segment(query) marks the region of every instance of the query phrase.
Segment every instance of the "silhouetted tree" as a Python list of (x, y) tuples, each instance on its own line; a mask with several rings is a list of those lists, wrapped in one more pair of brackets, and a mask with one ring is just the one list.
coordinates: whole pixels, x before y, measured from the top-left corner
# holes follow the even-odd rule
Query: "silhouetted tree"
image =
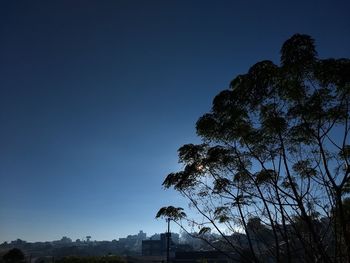
[[(172, 187), (188, 198), (192, 206), (202, 218), (186, 216), (182, 208), (164, 207), (158, 212), (157, 217), (170, 217), (182, 227), (186, 229), (185, 220), (193, 227), (199, 228), (199, 236), (213, 228), (231, 248), (235, 252), (239, 254), (242, 260), (258, 262), (270, 257), (279, 262), (350, 262), (349, 210), (345, 208), (344, 200), (349, 193), (350, 185), (349, 105), (350, 91), (350, 59), (318, 59), (313, 39), (307, 35), (296, 34), (284, 43), (281, 50), (281, 64), (277, 65), (270, 61), (259, 62), (251, 67), (247, 73), (236, 77), (230, 84), (229, 88), (219, 93), (213, 100), (212, 110), (200, 118), (196, 125), (197, 134), (203, 139), (202, 145), (186, 144), (179, 149), (179, 160), (184, 166), (183, 170), (168, 175), (162, 185), (166, 188)], [(233, 233), (238, 230), (246, 233), (247, 245), (243, 248), (230, 238), (227, 232)]]
[(10, 250), (5, 254), (4, 253), (3, 260), (6, 262), (24, 262), (25, 258), (24, 254), (21, 250), (17, 248), (14, 248)]

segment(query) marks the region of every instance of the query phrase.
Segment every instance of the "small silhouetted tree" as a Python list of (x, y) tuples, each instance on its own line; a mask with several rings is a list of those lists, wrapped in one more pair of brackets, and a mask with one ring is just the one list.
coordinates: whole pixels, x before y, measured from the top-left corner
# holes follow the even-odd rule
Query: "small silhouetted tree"
[(25, 258), (24, 254), (21, 250), (17, 248), (14, 248), (10, 250), (5, 254), (4, 253), (3, 260), (6, 262), (24, 262)]
[[(221, 92), (214, 98), (211, 111), (200, 118), (196, 125), (197, 134), (203, 139), (202, 145), (186, 144), (179, 149), (179, 160), (184, 166), (183, 170), (169, 174), (162, 185), (166, 188), (172, 187), (190, 200), (191, 207), (201, 216), (188, 217), (181, 208), (165, 207), (158, 212), (157, 217), (170, 217), (182, 227), (187, 230), (185, 222), (198, 229), (198, 237), (212, 229), (221, 234), (223, 239), (242, 260), (258, 262), (273, 258), (277, 262), (350, 262), (349, 203), (347, 198), (350, 187), (349, 103), (350, 93), (350, 59), (318, 59), (313, 39), (307, 35), (296, 34), (284, 43), (281, 50), (281, 60), (279, 66), (268, 60), (259, 62), (251, 67), (247, 73), (236, 77), (230, 84), (228, 89)], [(247, 239), (246, 245), (242, 247), (229, 236), (237, 231), (243, 231)]]

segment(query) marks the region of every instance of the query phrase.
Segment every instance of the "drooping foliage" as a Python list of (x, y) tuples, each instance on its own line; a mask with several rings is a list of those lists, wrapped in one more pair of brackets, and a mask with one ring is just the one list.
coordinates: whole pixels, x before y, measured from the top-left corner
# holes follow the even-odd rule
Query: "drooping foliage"
[[(209, 227), (220, 233), (224, 241), (229, 244), (232, 250), (242, 256), (239, 252), (249, 248), (252, 261), (258, 262), (263, 259), (274, 259), (278, 262), (291, 262), (293, 257), (297, 262), (348, 262), (350, 258), (350, 224), (348, 219), (349, 209), (347, 196), (350, 188), (350, 146), (349, 139), (350, 59), (322, 59), (318, 58), (313, 39), (308, 35), (295, 34), (284, 43), (281, 50), (281, 60), (279, 65), (267, 60), (256, 63), (244, 74), (238, 76), (231, 81), (228, 89), (221, 92), (214, 98), (211, 111), (199, 118), (196, 124), (197, 134), (203, 139), (203, 145), (186, 144), (179, 149), (179, 160), (184, 166), (183, 170), (168, 175), (162, 185), (167, 188), (172, 187), (188, 198), (192, 206), (204, 220), (195, 220), (183, 215), (168, 213), (165, 207), (156, 216), (167, 216), (180, 223), (186, 220), (206, 233)], [(229, 236), (238, 231), (244, 232), (247, 239), (245, 246), (238, 246)], [(265, 238), (260, 238), (252, 229), (251, 218), (259, 218), (259, 224), (263, 226)]]

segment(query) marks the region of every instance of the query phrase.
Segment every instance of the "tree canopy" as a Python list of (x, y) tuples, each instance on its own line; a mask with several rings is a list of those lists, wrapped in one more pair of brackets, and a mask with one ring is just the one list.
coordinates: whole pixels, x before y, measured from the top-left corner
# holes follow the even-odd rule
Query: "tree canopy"
[(25, 260), (25, 256), (23, 252), (19, 249), (18, 248), (14, 248), (10, 250), (5, 254), (4, 253), (3, 260), (6, 262), (16, 263), (20, 262), (24, 262)]
[[(211, 111), (199, 118), (196, 124), (197, 134), (203, 139), (201, 144), (186, 144), (178, 149), (179, 162), (183, 164), (183, 170), (168, 174), (163, 183), (164, 188), (173, 188), (189, 199), (192, 208), (203, 218), (199, 220), (186, 215), (182, 208), (164, 207), (158, 212), (157, 217), (170, 217), (183, 228), (194, 227), (198, 229), (198, 236), (212, 228), (222, 235), (222, 240), (226, 242), (225, 251), (234, 251), (242, 260), (258, 262), (273, 259), (277, 262), (350, 262), (350, 230), (349, 213), (350, 174), (349, 111), (350, 85), (350, 60), (345, 58), (337, 59), (319, 59), (314, 41), (309, 35), (295, 34), (282, 45), (279, 65), (267, 60), (256, 63), (247, 72), (234, 78), (227, 89), (221, 92), (214, 98)], [(235, 241), (233, 237), (237, 231), (245, 233), (247, 241), (245, 245)], [(215, 249), (220, 248), (212, 244)]]

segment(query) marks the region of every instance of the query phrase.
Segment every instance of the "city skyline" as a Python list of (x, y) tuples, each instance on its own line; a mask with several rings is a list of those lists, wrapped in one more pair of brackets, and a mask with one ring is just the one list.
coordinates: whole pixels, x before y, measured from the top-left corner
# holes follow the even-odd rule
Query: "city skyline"
[[(39, 240), (35, 241), (25, 240), (20, 238), (16, 238), (12, 240), (7, 240), (1, 243), (5, 243), (5, 242), (9, 244), (13, 242), (15, 243), (19, 241), (22, 242), (34, 243), (36, 242), (40, 243), (45, 242), (57, 242), (61, 241), (65, 243), (76, 242), (101, 242), (106, 241), (110, 242), (115, 241), (119, 241), (125, 239), (141, 236), (147, 239), (158, 239), (161, 233), (153, 233), (149, 236), (147, 233), (142, 230), (138, 230), (140, 231), (134, 233), (130, 233), (125, 236), (116, 237), (116, 238), (109, 240), (98, 240), (94, 239), (94, 237), (87, 234), (88, 235), (82, 235), (80, 238), (74, 239), (68, 236), (60, 236), (59, 238), (52, 240)], [(172, 236), (174, 234), (178, 236), (177, 238), (179, 238), (180, 234), (175, 232), (171, 232)]]
[(169, 204), (187, 207), (187, 201), (172, 190), (165, 191), (161, 184), (168, 173), (178, 170), (177, 150), (182, 144), (200, 142), (195, 133), (195, 123), (200, 116), (210, 110), (213, 97), (228, 86), (234, 76), (246, 72), (253, 63), (266, 59), (278, 63), (280, 45), (294, 33), (306, 33), (316, 40), (319, 58), (350, 57), (350, 24), (348, 16), (349, 1), (295, 1), (288, 3), (251, 1), (222, 1), (218, 3), (211, 1), (128, 1), (102, 2), (98, 1), (20, 2), (13, 1), (0, 3), (0, 31), (2, 38), (0, 45), (0, 77), (1, 81), (0, 112), (1, 123), (0, 142), (0, 243), (20, 238), (27, 241), (49, 240), (69, 235), (73, 240), (89, 234), (97, 240), (110, 240), (142, 229), (148, 233), (160, 233), (166, 230), (165, 221), (154, 219), (158, 209)]

